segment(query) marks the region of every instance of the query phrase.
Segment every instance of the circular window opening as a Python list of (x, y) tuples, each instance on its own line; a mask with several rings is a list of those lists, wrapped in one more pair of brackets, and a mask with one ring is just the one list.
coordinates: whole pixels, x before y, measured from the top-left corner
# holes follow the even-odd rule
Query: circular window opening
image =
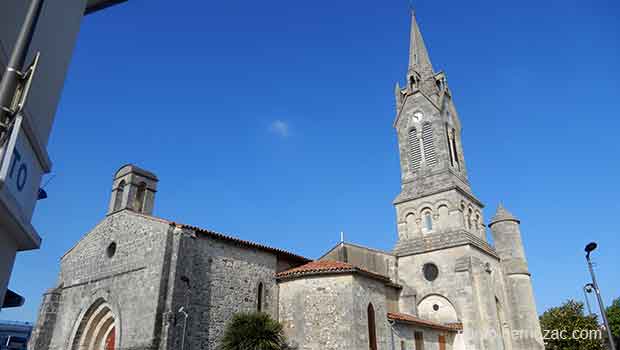
[(113, 242), (111, 243), (110, 243), (106, 250), (106, 255), (107, 253), (108, 258), (112, 258), (115, 255), (116, 251), (116, 244), (117, 243)]
[(439, 272), (438, 268), (435, 264), (431, 263), (428, 263), (423, 266), (423, 273), (426, 280), (431, 282), (435, 280), (438, 276)]
[(436, 311), (440, 310), (439, 309), (439, 305), (438, 304), (434, 304), (433, 306), (433, 310)]

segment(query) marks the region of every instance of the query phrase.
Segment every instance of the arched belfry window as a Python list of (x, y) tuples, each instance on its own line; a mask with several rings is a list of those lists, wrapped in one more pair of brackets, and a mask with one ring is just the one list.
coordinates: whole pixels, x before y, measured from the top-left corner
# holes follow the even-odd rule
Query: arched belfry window
[(134, 205), (134, 209), (139, 212), (143, 212), (144, 210), (144, 206), (146, 194), (146, 184), (145, 182), (141, 182), (138, 186), (136, 193), (136, 195)]
[(416, 128), (412, 128), (409, 132), (408, 138), (409, 146), (409, 150), (410, 170), (415, 171), (419, 169), (422, 158), (420, 146), (420, 141), (418, 137)]
[(430, 212), (426, 212), (424, 215), (424, 228), (426, 232), (429, 232), (433, 230), (433, 226), (432, 213)]
[(125, 182), (123, 179), (119, 184), (116, 190), (114, 202), (114, 211), (120, 210), (125, 189)]
[(425, 160), (427, 166), (433, 166), (437, 163), (437, 159), (435, 147), (434, 142), (432, 125), (429, 123), (425, 123), (422, 130), (422, 134)]
[(367, 310), (368, 325), (368, 329), (369, 349), (372, 350), (377, 350), (376, 328), (375, 321), (375, 312), (372, 303), (369, 303)]
[(258, 312), (262, 312), (263, 310), (263, 284), (262, 282), (258, 284), (257, 293), (257, 310)]

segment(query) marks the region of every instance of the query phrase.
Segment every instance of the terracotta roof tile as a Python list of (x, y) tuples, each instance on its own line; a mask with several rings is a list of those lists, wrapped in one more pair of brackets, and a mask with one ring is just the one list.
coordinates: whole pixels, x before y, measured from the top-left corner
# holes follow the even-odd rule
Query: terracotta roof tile
[(444, 324), (428, 320), (425, 320), (412, 315), (401, 313), (388, 312), (387, 315), (388, 319), (395, 320), (393, 321), (400, 322), (410, 324), (433, 329), (455, 332), (462, 330), (463, 328), (462, 324), (458, 323)]
[(337, 261), (327, 260), (315, 260), (304, 265), (281, 272), (275, 275), (279, 279), (290, 279), (310, 275), (326, 274), (347, 273), (356, 273), (364, 275), (368, 277), (380, 280), (386, 283), (391, 283), (390, 279), (387, 277), (364, 269), (351, 264)]
[[(257, 243), (237, 238), (218, 232), (197, 227), (178, 223), (169, 220), (154, 216), (136, 212), (130, 209), (126, 208), (108, 215), (110, 216), (114, 216), (120, 213), (130, 214), (166, 224), (175, 227), (183, 228), (191, 230), (201, 235), (207, 236), (211, 238), (222, 240), (272, 253), (295, 261), (302, 264), (311, 261), (311, 259), (280, 249), (267, 246)], [(62, 259), (76, 247), (87, 235), (84, 236), (60, 258)], [(100, 225), (103, 221), (96, 224)]]
[(304, 263), (312, 260), (305, 257), (280, 249), (271, 247), (254, 242), (241, 239), (227, 235), (222, 233), (193, 226), (171, 222), (171, 225), (184, 229), (188, 229), (193, 231), (200, 235), (204, 235), (211, 238), (226, 241), (240, 245), (257, 249), (272, 253), (294, 260)]

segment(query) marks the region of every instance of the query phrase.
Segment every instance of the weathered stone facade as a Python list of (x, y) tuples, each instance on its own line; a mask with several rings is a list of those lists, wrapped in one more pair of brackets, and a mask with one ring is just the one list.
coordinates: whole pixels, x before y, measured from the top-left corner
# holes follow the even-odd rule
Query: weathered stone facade
[(152, 216), (158, 179), (154, 174), (132, 165), (123, 166), (114, 176), (108, 215), (61, 258), (61, 270), (57, 285), (45, 294), (29, 349), (34, 350), (104, 350), (117, 349), (147, 350), (217, 350), (227, 323), (237, 312), (263, 311), (281, 322), (289, 342), (299, 350), (342, 350), (359, 349), (382, 350), (535, 350), (543, 348), (531, 282), (518, 220), (500, 206), (489, 224), (495, 245), (489, 244), (482, 211), (483, 205), (474, 195), (468, 179), (461, 140), (461, 126), (444, 73), (434, 72), (414, 15), (412, 18), (410, 59), (406, 88), (396, 87), (397, 116), (395, 122), (401, 159), (401, 192), (395, 200), (398, 239), (391, 253), (342, 242), (315, 261), (281, 250)]

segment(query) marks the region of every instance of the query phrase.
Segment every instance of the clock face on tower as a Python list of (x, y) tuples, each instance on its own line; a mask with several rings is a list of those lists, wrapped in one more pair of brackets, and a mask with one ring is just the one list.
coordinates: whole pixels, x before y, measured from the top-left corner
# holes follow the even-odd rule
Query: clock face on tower
[(417, 112), (413, 113), (413, 119), (415, 122), (419, 122), (421, 121), (423, 117), (423, 113), (420, 111), (415, 111)]

